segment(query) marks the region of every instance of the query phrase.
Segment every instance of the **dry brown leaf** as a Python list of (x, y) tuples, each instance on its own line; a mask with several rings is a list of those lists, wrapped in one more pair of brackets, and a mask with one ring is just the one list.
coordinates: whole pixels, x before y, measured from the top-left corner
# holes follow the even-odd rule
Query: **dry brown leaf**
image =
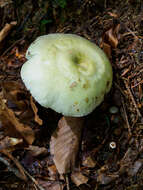
[(88, 181), (88, 177), (84, 176), (81, 172), (72, 172), (71, 177), (72, 181), (78, 186), (80, 186), (82, 184), (86, 184)]
[(39, 185), (41, 185), (44, 189), (45, 190), (63, 190), (64, 189), (64, 185), (62, 183), (54, 181), (47, 181), (41, 180), (37, 180)]
[(111, 17), (118, 18), (118, 15), (116, 13), (112, 12), (108, 12), (108, 13)]
[(106, 32), (105, 34), (107, 39), (108, 39), (109, 44), (114, 48), (116, 48), (118, 44), (118, 34), (117, 36), (120, 27), (119, 23), (115, 28), (112, 28), (107, 31)]
[(33, 157), (36, 157), (40, 155), (45, 155), (49, 152), (48, 151), (45, 147), (42, 147), (30, 145), (28, 148), (26, 148), (31, 154)]
[(119, 36), (119, 34), (120, 24), (115, 25), (117, 26), (110, 28), (108, 31), (107, 30), (103, 36), (101, 44), (101, 46), (105, 52), (108, 56), (110, 59), (111, 55), (111, 47), (114, 48), (116, 48), (119, 42), (118, 40)]
[(83, 166), (92, 168), (96, 166), (96, 162), (92, 157), (91, 155), (87, 156), (82, 162), (82, 164)]
[(4, 98), (10, 101), (16, 105), (19, 109), (23, 111), (27, 109), (28, 106), (27, 103), (23, 97), (27, 97), (26, 96), (25, 90), (22, 88), (21, 84), (15, 81), (5, 81), (7, 82), (3, 82), (2, 85), (2, 90)]
[(6, 105), (4, 100), (0, 97), (0, 119), (2, 123), (3, 128), (4, 127), (7, 134), (13, 137), (21, 137), (19, 138), (23, 137), (25, 141), (29, 144), (32, 144), (35, 139), (35, 135), (33, 130), (28, 125), (24, 125), (24, 124), (19, 122), (18, 117), (17, 119), (13, 111), (6, 106), (8, 105)]
[(48, 170), (50, 178), (50, 180), (56, 180), (57, 178), (57, 174), (58, 172), (55, 165), (50, 165), (52, 166), (48, 166)]
[(110, 57), (111, 59), (111, 46), (108, 44), (104, 42), (103, 41), (101, 47), (102, 47), (104, 52), (105, 52), (109, 59)]
[(140, 169), (141, 167), (142, 169), (143, 164), (143, 160), (136, 160), (138, 161), (134, 161), (136, 162), (129, 168), (128, 173), (130, 176), (135, 176), (138, 172)]
[(80, 140), (81, 136), (81, 132), (83, 124), (83, 120), (81, 118), (67, 117), (62, 117), (59, 122), (58, 124), (58, 128), (56, 130), (52, 135), (50, 144), (51, 154), (53, 154), (53, 159), (59, 173), (62, 174), (68, 173), (72, 168), (74, 168), (77, 155), (79, 148)]
[(106, 185), (110, 183), (116, 179), (117, 177), (118, 179), (118, 175), (114, 174), (109, 174), (109, 175), (105, 173), (101, 173), (103, 172), (99, 173), (99, 176), (97, 177), (97, 181), (99, 184)]
[(40, 125), (44, 124), (43, 123), (43, 122), (39, 117), (37, 113), (38, 113), (38, 110), (33, 100), (32, 96), (31, 95), (30, 100), (31, 106), (35, 116), (34, 120), (35, 118), (35, 122), (36, 122)]
[(2, 8), (7, 5), (13, 2), (11, 1), (13, 0), (1, 0), (0, 3), (0, 7)]
[(21, 139), (14, 138), (6, 136), (5, 138), (0, 141), (0, 150), (7, 149), (9, 150), (10, 149), (14, 147), (14, 146), (23, 142), (23, 140)]

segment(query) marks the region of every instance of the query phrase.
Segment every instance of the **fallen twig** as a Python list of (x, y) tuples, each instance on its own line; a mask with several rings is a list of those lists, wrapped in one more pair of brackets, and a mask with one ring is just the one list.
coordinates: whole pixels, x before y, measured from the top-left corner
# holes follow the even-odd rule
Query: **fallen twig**
[(119, 87), (118, 83), (114, 82), (115, 85), (119, 90), (124, 97), (126, 97), (125, 93), (124, 92), (120, 86)]
[(124, 101), (123, 102), (123, 97), (121, 97), (121, 101), (123, 106), (123, 110), (125, 118), (125, 119), (127, 126), (129, 134), (129, 139), (132, 135), (131, 128), (129, 123), (127, 114)]
[(23, 177), (19, 171), (19, 170), (10, 165), (10, 164), (7, 160), (0, 156), (0, 162), (1, 162), (7, 166), (8, 171), (13, 172), (16, 176), (21, 178), (22, 180), (23, 178)]
[(23, 37), (14, 42), (7, 50), (6, 48), (6, 52), (5, 50), (2, 55), (1, 56), (1, 57), (7, 54), (15, 45), (19, 43), (23, 40), (24, 40), (25, 36), (23, 36)]
[(25, 173), (31, 180), (39, 190), (44, 190), (43, 187), (41, 187), (35, 179), (23, 168), (23, 169)]
[(0, 151), (10, 159), (12, 160), (19, 170), (21, 174), (21, 178), (25, 181), (27, 181), (27, 178), (23, 170), (23, 168), (17, 159), (13, 157), (11, 153), (6, 150), (2, 150)]
[[(22, 179), (27, 180), (26, 174), (36, 186), (39, 190), (44, 190), (43, 187), (41, 187), (35, 179), (26, 171), (16, 158), (13, 157), (8, 151), (4, 150), (1, 151), (1, 152), (13, 161), (19, 170), (22, 175)], [(2, 160), (0, 156), (0, 162), (1, 161), (6, 164), (9, 168), (9, 170), (14, 172), (19, 178), (18, 174), (18, 170), (16, 169), (11, 168), (9, 164), (10, 163), (4, 162), (4, 160), (3, 158)]]
[(142, 116), (139, 110), (134, 98), (130, 89), (129, 86), (125, 80), (123, 80), (127, 90), (129, 94), (134, 106), (136, 109), (136, 110), (138, 117), (140, 117), (141, 119)]
[(70, 190), (69, 181), (68, 174), (66, 174), (65, 177), (66, 184), (67, 188), (67, 190)]
[(4, 39), (8, 34), (12, 27), (16, 25), (17, 23), (18, 22), (14, 21), (9, 24), (7, 23), (4, 27), (0, 32), (0, 42), (4, 40)]

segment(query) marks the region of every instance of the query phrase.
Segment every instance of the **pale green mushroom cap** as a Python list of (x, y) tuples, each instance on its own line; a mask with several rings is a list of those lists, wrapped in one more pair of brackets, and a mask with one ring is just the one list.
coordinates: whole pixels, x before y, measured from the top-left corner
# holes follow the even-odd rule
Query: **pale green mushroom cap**
[(92, 112), (103, 100), (106, 93), (110, 90), (112, 83), (112, 70), (111, 65), (108, 59), (102, 50), (93, 43), (79, 36), (71, 34), (49, 34), (37, 38), (30, 46), (27, 51), (26, 56), (28, 60), (22, 67), (21, 72), (21, 77), (27, 88), (31, 93), (38, 103), (47, 108), (51, 108), (57, 112), (67, 116), (79, 117), (84, 116)]

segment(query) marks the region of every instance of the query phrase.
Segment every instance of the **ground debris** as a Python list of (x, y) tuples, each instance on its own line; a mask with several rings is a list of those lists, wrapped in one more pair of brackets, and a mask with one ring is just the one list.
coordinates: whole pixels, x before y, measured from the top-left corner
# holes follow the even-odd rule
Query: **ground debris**
[[(120, 1), (101, 1), (98, 7), (98, 0), (58, 1), (49, 1), (45, 2), (39, 1), (18, 1), (2, 0), (0, 3), (0, 31), (4, 28), (6, 24), (16, 20), (17, 23), (0, 43), (0, 93), (1, 97), (0, 114), (0, 147), (1, 151), (0, 158), (0, 163), (1, 167), (0, 174), (1, 178), (0, 183), (0, 189), (32, 189), (30, 190), (41, 189), (62, 190), (68, 188), (71, 190), (95, 190), (99, 189), (106, 190), (139, 190), (143, 188), (143, 159), (143, 138), (142, 134), (143, 126), (143, 29), (143, 4), (141, 0)], [(57, 124), (61, 115), (41, 107), (34, 99), (30, 99), (30, 95), (25, 89), (20, 77), (20, 71), (22, 64), (26, 61), (25, 54), (26, 50), (29, 45), (37, 36), (56, 32), (65, 33), (72, 33), (80, 35), (90, 40), (100, 46), (105, 52), (110, 59), (113, 69), (114, 78), (112, 90), (103, 103), (91, 114), (84, 118), (85, 125), (82, 137), (82, 146), (79, 152), (78, 167), (75, 173), (68, 173), (68, 181), (61, 174), (60, 177), (57, 168), (62, 173), (71, 171), (71, 167), (75, 162), (73, 156), (78, 145), (78, 136), (75, 141), (75, 149), (71, 146), (72, 142), (65, 141), (66, 135), (63, 137), (64, 142), (53, 135), (51, 141), (54, 158), (50, 155), (49, 142), (49, 138), (54, 130), (60, 137), (61, 130), (56, 129)], [(24, 182), (22, 173), (16, 164), (20, 164), (29, 181)], [(63, 8), (59, 6), (56, 2), (67, 2), (67, 7)], [(110, 108), (115, 106), (119, 109), (117, 113), (110, 112)], [(54, 148), (55, 143), (60, 143), (59, 149)], [(67, 132), (74, 138), (69, 127)], [(67, 152), (67, 145), (73, 150)], [(113, 141), (116, 147), (110, 146)], [(54, 164), (53, 160), (57, 160)]]
[(13, 111), (7, 107), (6, 102), (1, 96), (0, 99), (0, 119), (2, 123), (2, 125), (5, 130), (6, 134), (8, 134), (12, 136), (13, 137), (19, 137), (24, 139), (28, 144), (32, 144), (35, 138), (34, 132), (31, 128), (31, 127), (27, 125), (23, 125), (25, 124), (19, 122), (19, 121), (16, 117)]
[(19, 139), (6, 136), (5, 138), (0, 141), (0, 151), (4, 149), (9, 150), (13, 150), (14, 149), (14, 145), (15, 146), (22, 143), (24, 141), (21, 139)]
[(31, 145), (30, 144), (28, 148), (25, 149), (28, 150), (30, 154), (34, 157), (36, 157), (41, 155), (44, 156), (42, 155), (47, 155), (48, 154), (48, 150), (44, 147), (40, 147)]
[(37, 113), (38, 112), (38, 108), (36, 106), (32, 97), (31, 95), (30, 101), (32, 109), (34, 113), (35, 116), (34, 120), (35, 118), (35, 122), (36, 122), (40, 125), (44, 124), (43, 123), (43, 122), (39, 117)]
[(11, 22), (10, 24), (6, 24), (2, 30), (0, 32), (0, 42), (2, 42), (8, 34), (12, 28), (12, 27), (16, 25), (18, 23), (15, 21)]
[(71, 169), (75, 167), (75, 164), (79, 148), (82, 126), (83, 128), (83, 122), (81, 118), (63, 117), (59, 120), (58, 127), (52, 136), (50, 145), (51, 153), (54, 156), (53, 159), (58, 170), (60, 174), (64, 174), (70, 172)]
[(54, 181), (48, 181), (40, 180), (39, 178), (38, 182), (44, 189), (45, 190), (63, 190), (64, 189), (64, 185), (62, 183)]
[(91, 155), (84, 157), (82, 163), (82, 164), (84, 167), (93, 168), (96, 166), (96, 162)]
[(72, 181), (78, 186), (80, 186), (82, 184), (86, 184), (88, 181), (89, 180), (88, 177), (84, 176), (81, 172), (72, 172), (71, 177)]

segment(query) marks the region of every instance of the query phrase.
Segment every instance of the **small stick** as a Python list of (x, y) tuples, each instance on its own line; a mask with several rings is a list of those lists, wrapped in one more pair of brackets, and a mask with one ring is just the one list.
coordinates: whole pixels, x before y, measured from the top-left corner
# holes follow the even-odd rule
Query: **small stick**
[(138, 85), (143, 83), (143, 80), (141, 80), (141, 81), (131, 87), (132, 88), (134, 88), (138, 86)]
[(65, 174), (65, 178), (67, 189), (68, 190), (70, 190), (69, 181), (68, 174)]
[(0, 162), (2, 162), (7, 166), (8, 170), (9, 171), (13, 172), (16, 176), (21, 178), (22, 180), (23, 178), (23, 177), (19, 171), (20, 170), (16, 169), (10, 165), (10, 163), (6, 160), (0, 156)]
[(8, 49), (7, 48), (5, 52), (4, 50), (4, 52), (1, 56), (1, 57), (7, 54), (15, 45), (19, 43), (23, 40), (24, 40), (25, 36), (23, 36), (23, 37), (14, 42)]
[(12, 27), (16, 25), (17, 23), (18, 22), (14, 21), (9, 24), (7, 23), (4, 27), (0, 32), (0, 42), (4, 40), (4, 39), (8, 34)]
[(139, 117), (141, 118), (142, 116), (138, 108), (133, 96), (131, 91), (126, 81), (124, 79), (124, 83), (130, 96), (135, 108), (136, 108), (136, 111)]
[(129, 136), (130, 138), (132, 135), (130, 125), (129, 123), (127, 114), (124, 101), (123, 102), (123, 97), (121, 97), (122, 105), (123, 105), (123, 109), (125, 117), (126, 123), (128, 128)]
[(6, 150), (1, 150), (1, 152), (13, 161), (19, 170), (22, 176), (23, 180), (27, 181), (27, 178), (23, 170), (23, 168), (16, 158), (13, 157), (11, 153)]
[(126, 97), (125, 93), (124, 92), (120, 86), (115, 82), (114, 83), (115, 85), (119, 90), (124, 97)]
[(7, 156), (13, 161), (20, 171), (20, 172), (23, 176), (23, 180), (25, 178), (26, 181), (27, 179), (25, 175), (26, 174), (36, 186), (39, 190), (44, 190), (43, 187), (41, 187), (35, 179), (26, 171), (16, 158), (15, 158), (6, 150), (2, 150), (1, 152)]
[(35, 185), (37, 187), (38, 187), (39, 190), (44, 190), (44, 188), (38, 184), (38, 182), (26, 171), (23, 167), (23, 169), (25, 173), (31, 180)]

